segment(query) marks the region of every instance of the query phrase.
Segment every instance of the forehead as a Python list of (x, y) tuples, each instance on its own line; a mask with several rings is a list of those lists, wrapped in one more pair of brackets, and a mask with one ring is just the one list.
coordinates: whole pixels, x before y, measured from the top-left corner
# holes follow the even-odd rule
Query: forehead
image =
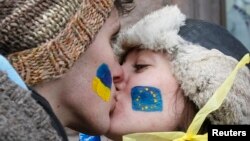
[(125, 54), (124, 54), (120, 56), (121, 58), (121, 62), (120, 60), (121, 64), (122, 64), (128, 60), (126, 59), (135, 59), (136, 56), (137, 58), (139, 51), (140, 53), (141, 51), (143, 50), (136, 47), (134, 48), (132, 48), (126, 51)]
[(164, 57), (168, 55), (162, 52), (159, 52), (147, 49), (143, 49), (135, 48), (133, 49), (132, 49), (127, 52), (123, 62), (127, 62), (125, 61), (130, 60), (145, 59), (143, 60), (148, 59), (150, 59), (155, 60), (156, 56), (162, 56), (159, 58), (166, 58)]
[(108, 18), (109, 19), (116, 19), (116, 22), (119, 21), (119, 13), (117, 8), (115, 7), (113, 7), (111, 12)]
[(126, 14), (121, 17), (121, 22), (122, 28), (120, 29), (124, 30), (128, 27), (134, 24), (140, 20), (141, 18), (150, 13), (164, 6), (165, 0), (134, 0), (134, 6), (133, 10), (128, 13), (130, 14)]
[[(100, 39), (104, 39), (108, 37), (111, 37), (114, 33), (118, 31), (120, 27), (120, 24), (118, 12), (116, 8), (113, 8), (109, 16), (105, 22), (101, 29), (98, 33), (99, 35), (100, 33), (102, 34), (98, 36), (100, 36)], [(104, 34), (106, 35), (103, 35)]]

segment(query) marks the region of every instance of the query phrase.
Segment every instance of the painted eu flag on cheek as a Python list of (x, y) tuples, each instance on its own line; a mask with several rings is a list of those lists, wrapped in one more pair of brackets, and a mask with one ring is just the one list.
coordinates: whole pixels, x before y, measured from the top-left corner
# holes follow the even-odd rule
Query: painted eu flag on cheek
[(132, 105), (132, 109), (136, 111), (153, 112), (157, 112), (162, 111), (163, 107), (162, 99), (160, 90), (154, 87), (146, 86), (135, 86), (137, 87), (133, 87), (131, 91)]
[(102, 64), (102, 66), (101, 64), (97, 70), (96, 76), (93, 80), (92, 87), (93, 89), (97, 94), (100, 98), (107, 102), (108, 101), (110, 100), (111, 94), (112, 78), (111, 73), (108, 66), (106, 64)]

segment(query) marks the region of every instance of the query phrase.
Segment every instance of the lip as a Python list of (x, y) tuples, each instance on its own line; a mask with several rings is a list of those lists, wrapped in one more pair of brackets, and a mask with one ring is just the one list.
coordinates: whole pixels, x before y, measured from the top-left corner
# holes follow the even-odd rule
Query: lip
[(114, 111), (116, 104), (116, 102), (114, 101), (111, 106), (111, 111)]
[(111, 116), (114, 111), (116, 106), (116, 100), (113, 100), (112, 103), (110, 110), (110, 114)]

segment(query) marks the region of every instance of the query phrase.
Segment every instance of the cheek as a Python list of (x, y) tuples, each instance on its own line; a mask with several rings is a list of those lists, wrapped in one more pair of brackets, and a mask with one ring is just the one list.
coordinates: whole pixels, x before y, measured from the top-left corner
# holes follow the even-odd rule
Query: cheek
[(135, 86), (137, 87), (133, 87), (131, 91), (132, 109), (135, 111), (152, 112), (161, 112), (163, 108), (163, 104), (162, 99), (161, 92), (158, 88), (147, 86)]
[(138, 76), (132, 76), (129, 80), (127, 84), (127, 89), (128, 87), (131, 91), (133, 87), (138, 86), (153, 86), (158, 87), (159, 82), (158, 81), (160, 80), (156, 81), (158, 80), (148, 75), (138, 75), (140, 76), (136, 75)]
[(103, 100), (106, 102), (108, 102), (110, 100), (111, 94), (111, 90), (112, 80), (111, 73), (109, 69), (108, 65), (107, 65), (103, 63), (102, 66), (101, 64), (97, 70), (96, 77), (94, 77), (92, 84), (92, 88), (97, 95)]

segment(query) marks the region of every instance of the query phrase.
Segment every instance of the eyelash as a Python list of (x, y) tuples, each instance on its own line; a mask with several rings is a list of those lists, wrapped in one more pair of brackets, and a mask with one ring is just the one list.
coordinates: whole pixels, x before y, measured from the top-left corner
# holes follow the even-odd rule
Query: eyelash
[(113, 36), (112, 34), (111, 41), (112, 42), (116, 42), (118, 35), (119, 34), (114, 34)]
[(118, 36), (119, 32), (119, 29), (118, 31), (114, 33), (111, 37), (111, 42), (115, 42)]
[(145, 69), (150, 65), (147, 64), (135, 64), (133, 67), (135, 68), (135, 72), (137, 72), (137, 73)]

